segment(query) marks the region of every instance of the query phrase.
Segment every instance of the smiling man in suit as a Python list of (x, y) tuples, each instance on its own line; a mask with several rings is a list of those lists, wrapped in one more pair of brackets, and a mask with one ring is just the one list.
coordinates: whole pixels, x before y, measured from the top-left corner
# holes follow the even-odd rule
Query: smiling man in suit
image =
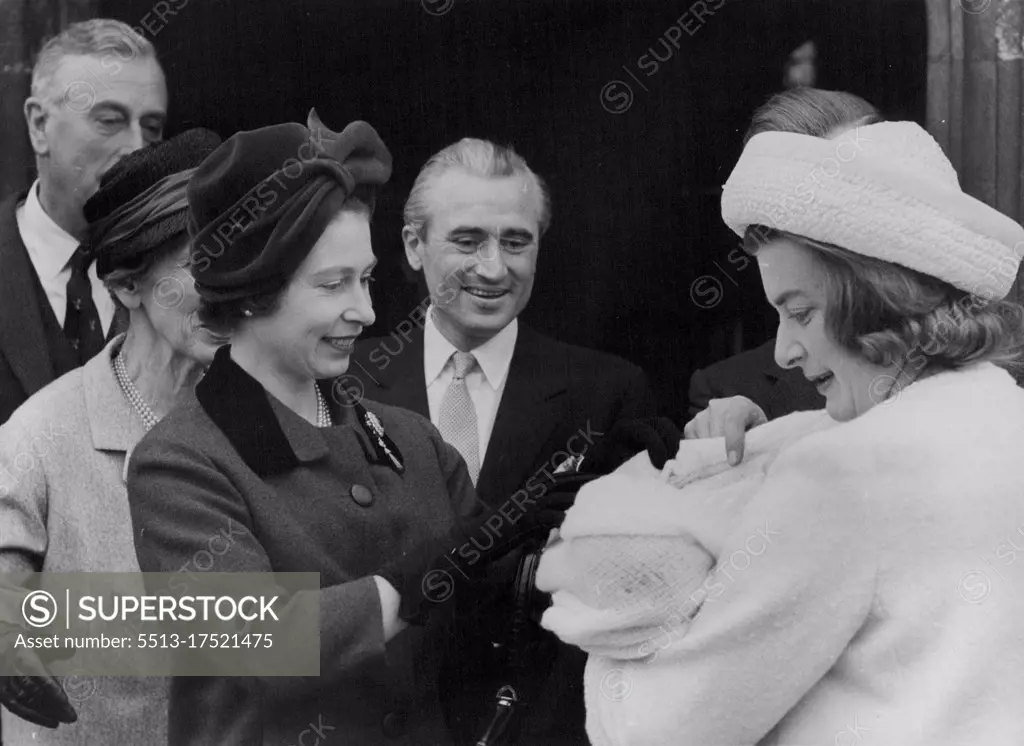
[[(481, 499), (496, 509), (521, 488), (538, 495), (557, 470), (573, 469), (586, 448), (619, 421), (654, 415), (646, 377), (640, 368), (614, 356), (557, 341), (525, 327), (517, 318), (531, 298), (541, 238), (550, 223), (550, 204), (544, 183), (512, 149), (468, 137), (436, 153), (419, 173), (405, 207), (403, 237), (408, 263), (426, 280), (429, 296), (389, 337), (365, 340), (358, 346), (349, 371), (358, 378), (366, 398), (408, 408), (427, 416), (464, 457)], [(586, 744), (582, 695), (582, 657), (565, 647), (535, 706), (529, 711), (519, 744)], [(463, 738), (480, 736), (470, 704), (453, 695), (454, 730)], [(473, 693), (472, 674), (461, 682), (465, 692)]]
[(25, 101), (24, 111), (39, 177), (26, 192), (0, 204), (0, 425), (33, 393), (96, 354), (117, 327), (114, 303), (79, 244), (87, 237), (83, 205), (97, 189), (102, 176), (122, 156), (162, 139), (168, 99), (164, 76), (153, 46), (124, 23), (107, 18), (73, 24), (42, 47), (33, 70), (30, 97)]
[(541, 238), (550, 223), (550, 207), (545, 184), (512, 149), (468, 137), (434, 155), (419, 173), (405, 207), (403, 237), (408, 263), (426, 280), (429, 296), (390, 337), (362, 340), (349, 371), (359, 379), (366, 398), (406, 407), (427, 416), (463, 455), (481, 498), (495, 508), (532, 478), (551, 473), (620, 420), (654, 415), (648, 383), (642, 369), (617, 357), (551, 339), (521, 324), (517, 318), (531, 298)]

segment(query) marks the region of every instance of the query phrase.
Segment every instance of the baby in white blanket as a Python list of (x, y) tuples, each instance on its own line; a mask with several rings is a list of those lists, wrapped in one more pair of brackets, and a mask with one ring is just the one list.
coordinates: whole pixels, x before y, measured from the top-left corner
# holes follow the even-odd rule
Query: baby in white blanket
[(780, 451), (801, 439), (836, 425), (824, 411), (794, 413), (751, 430), (746, 437), (744, 462), (734, 467), (727, 463), (723, 438), (683, 441), (675, 459), (667, 463), (661, 473), (654, 469), (644, 451), (614, 473), (583, 486), (555, 541), (544, 553), (537, 576), (537, 587), (552, 593), (552, 605), (542, 617), (542, 626), (594, 656), (623, 660), (647, 659), (657, 654), (659, 640), (666, 635), (681, 636), (705, 599), (716, 592), (708, 577), (736, 518), (759, 488)]

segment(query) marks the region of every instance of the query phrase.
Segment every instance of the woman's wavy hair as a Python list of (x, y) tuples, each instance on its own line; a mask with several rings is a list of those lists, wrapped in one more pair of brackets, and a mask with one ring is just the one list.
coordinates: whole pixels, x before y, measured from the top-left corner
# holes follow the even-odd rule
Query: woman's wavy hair
[(916, 369), (954, 369), (981, 362), (991, 362), (1007, 369), (1017, 377), (1024, 371), (1024, 306), (1004, 300), (988, 300), (959, 289), (940, 279), (882, 260), (860, 255), (837, 246), (761, 225), (747, 227), (743, 243), (744, 250), (754, 256), (764, 244), (780, 239), (787, 239), (810, 250), (824, 269), (826, 331), (838, 344), (875, 365), (914, 365)]

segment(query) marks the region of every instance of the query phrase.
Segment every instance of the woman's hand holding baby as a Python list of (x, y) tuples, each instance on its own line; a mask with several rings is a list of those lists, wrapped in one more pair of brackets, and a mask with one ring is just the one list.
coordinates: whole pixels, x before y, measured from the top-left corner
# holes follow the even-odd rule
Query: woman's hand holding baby
[(748, 398), (740, 396), (721, 399), (712, 399), (707, 408), (696, 415), (684, 428), (684, 438), (691, 439), (725, 437), (727, 454), (730, 464), (735, 466), (741, 462), (744, 454), (745, 434), (747, 430), (767, 422), (767, 417), (762, 409)]

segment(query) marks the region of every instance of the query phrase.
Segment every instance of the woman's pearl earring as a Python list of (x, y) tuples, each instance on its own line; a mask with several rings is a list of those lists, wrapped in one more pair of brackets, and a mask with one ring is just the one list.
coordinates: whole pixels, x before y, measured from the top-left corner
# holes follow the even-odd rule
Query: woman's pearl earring
[(251, 309), (244, 309), (243, 314), (247, 317), (252, 317), (253, 313)]

